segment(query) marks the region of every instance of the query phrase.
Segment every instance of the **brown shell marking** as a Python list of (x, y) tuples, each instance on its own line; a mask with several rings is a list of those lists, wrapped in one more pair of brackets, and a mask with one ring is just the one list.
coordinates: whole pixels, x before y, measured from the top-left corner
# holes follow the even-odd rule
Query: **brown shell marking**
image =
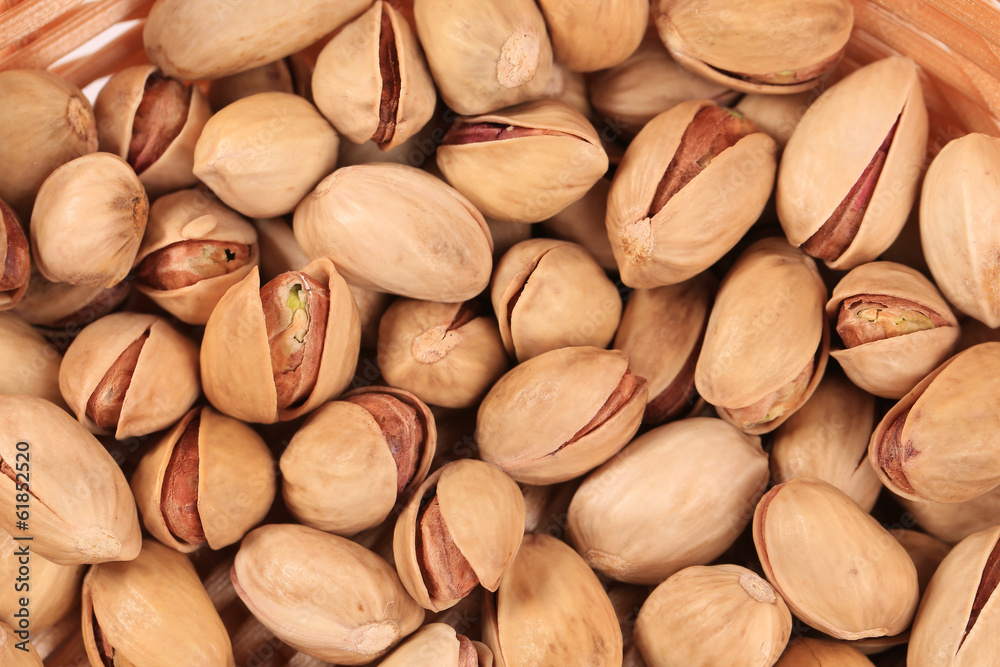
[(584, 140), (572, 134), (543, 128), (524, 127), (494, 122), (487, 122), (473, 123), (457, 122), (448, 130), (442, 141), (442, 145), (457, 145), (506, 140), (534, 136), (565, 136)]
[(390, 395), (374, 392), (348, 396), (345, 400), (363, 407), (373, 416), (388, 444), (397, 468), (397, 495), (402, 494), (415, 475), (421, 460), (427, 436), (427, 429), (417, 409)]
[(146, 80), (144, 92), (133, 121), (132, 135), (129, 146), (128, 161), (137, 174), (141, 174), (159, 159), (170, 145), (180, 134), (187, 121), (192, 95), (191, 88), (179, 81), (154, 73)]
[(136, 276), (139, 281), (153, 289), (164, 291), (174, 290), (193, 285), (203, 280), (234, 272), (246, 265), (250, 260), (252, 252), (250, 245), (221, 241), (192, 239), (171, 244), (152, 253), (143, 259), (138, 268)]
[(117, 428), (126, 395), (130, 385), (142, 349), (150, 334), (149, 328), (120, 354), (118, 358), (109, 368), (92, 393), (87, 403), (86, 414), (101, 429), (113, 431)]
[(204, 543), (206, 538), (198, 507), (199, 495), (199, 452), (198, 445), (200, 425), (200, 414), (190, 421), (175, 445), (165, 471), (161, 499), (161, 509), (166, 526), (178, 541), (195, 545)]
[(391, 141), (395, 132), (402, 86), (401, 74), (395, 36), (387, 6), (383, 5), (381, 19), (379, 41), (379, 63), (381, 78), (381, 91), (378, 126), (372, 137), (373, 142), (382, 144)]

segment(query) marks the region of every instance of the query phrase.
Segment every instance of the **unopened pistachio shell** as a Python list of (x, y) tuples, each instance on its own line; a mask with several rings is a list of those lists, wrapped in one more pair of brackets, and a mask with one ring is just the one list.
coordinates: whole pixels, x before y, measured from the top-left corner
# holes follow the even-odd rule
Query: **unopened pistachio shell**
[(58, 405), (64, 405), (58, 382), (58, 374), (62, 358), (57, 349), (29, 324), (13, 313), (0, 313), (0, 367), (7, 370), (0, 378), (0, 394), (22, 394), (38, 396)]
[(585, 72), (607, 69), (621, 63), (636, 49), (644, 34), (649, 16), (649, 0), (615, 0), (610, 2), (578, 4), (571, 0), (541, 0), (540, 5), (550, 33), (555, 57), (571, 70)]
[(844, 643), (803, 637), (792, 641), (779, 660), (775, 663), (775, 667), (874, 667), (873, 663), (860, 651)]

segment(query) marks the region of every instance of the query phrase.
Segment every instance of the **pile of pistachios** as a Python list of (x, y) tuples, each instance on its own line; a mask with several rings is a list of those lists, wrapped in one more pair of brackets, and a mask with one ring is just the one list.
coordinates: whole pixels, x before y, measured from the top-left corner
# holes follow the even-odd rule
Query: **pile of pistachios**
[(899, 55), (859, 65), (843, 58), (855, 22), (852, 0), (156, 0), (143, 30), (148, 63), (120, 68), (90, 100), (76, 87), (47, 70), (0, 71), (0, 666), (301, 667), (378, 664), (387, 667), (1000, 667), (1000, 324), (1000, 138), (970, 133), (934, 150), (918, 65)]

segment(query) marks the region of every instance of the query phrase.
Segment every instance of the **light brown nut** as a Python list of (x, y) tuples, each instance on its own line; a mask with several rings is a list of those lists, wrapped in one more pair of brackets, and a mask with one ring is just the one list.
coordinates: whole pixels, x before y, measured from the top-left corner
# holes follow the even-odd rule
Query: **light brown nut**
[(60, 406), (65, 405), (58, 383), (58, 375), (62, 357), (54, 346), (46, 341), (41, 334), (25, 321), (13, 313), (0, 313), (0, 367), (7, 370), (0, 378), (0, 394), (21, 394), (37, 396)]
[(774, 667), (874, 667), (873, 663), (859, 650), (841, 642), (802, 637), (791, 642)]
[[(4, 531), (0, 536), (0, 577), (11, 584), (0, 590), (0, 621), (18, 629), (23, 614), (20, 599), (25, 597), (29, 598), (29, 614), (25, 621), (30, 623), (30, 637), (35, 638), (64, 618), (77, 603), (77, 595), (85, 569), (83, 565), (58, 565), (31, 551), (30, 542), (16, 540)], [(17, 582), (18, 575), (24, 577), (24, 571), (18, 572), (23, 566), (27, 566), (28, 576)]]
[(951, 550), (951, 546), (936, 537), (914, 530), (898, 528), (889, 530), (890, 534), (906, 549), (917, 570), (920, 591), (922, 596), (935, 571)]
[(308, 100), (312, 100), (311, 89), (311, 81), (313, 66), (300, 52), (269, 63), (210, 81), (207, 93), (207, 98), (212, 110), (217, 111), (242, 98), (264, 92), (280, 92), (296, 94)]
[(649, 16), (649, 0), (615, 0), (610, 2), (578, 4), (572, 0), (541, 0), (539, 4), (545, 19), (551, 37), (554, 54), (558, 61), (573, 71), (590, 72), (614, 67), (626, 59), (638, 46), (645, 32)]
[(33, 271), (24, 297), (15, 307), (13, 312), (30, 324), (41, 328), (46, 336), (64, 350), (82, 327), (120, 307), (131, 293), (131, 283), (127, 280), (110, 287), (74, 285), (49, 281), (37, 271)]
[(431, 623), (424, 626), (396, 648), (380, 663), (380, 667), (423, 667), (427, 665), (434, 665), (438, 667), (493, 667), (493, 653), (485, 644), (470, 640), (445, 623)]
[(21, 300), (27, 290), (31, 271), (31, 256), (27, 237), (19, 217), (4, 201), (0, 199), (0, 311), (12, 308)]
[(743, 96), (735, 106), (736, 109), (747, 116), (763, 131), (773, 138), (778, 146), (779, 150), (783, 150), (797, 125), (808, 108), (819, 97), (821, 87), (812, 90), (786, 95), (775, 95), (760, 93), (753, 93)]
[(28, 640), (17, 634), (14, 628), (6, 623), (0, 621), (0, 658), (7, 667), (45, 667), (42, 659), (33, 644)]
[[(543, 236), (565, 240), (583, 246), (605, 271), (616, 272), (618, 268), (608, 236), (605, 223), (607, 199), (611, 184), (611, 180), (605, 176), (598, 180), (585, 195), (548, 219), (539, 223)], [(529, 232), (522, 241), (530, 236), (530, 225), (523, 225), (529, 228)]]
[(974, 533), (995, 525), (1000, 508), (1000, 486), (964, 502), (936, 502), (912, 500), (895, 494), (893, 498), (906, 511), (913, 515), (919, 527), (931, 535), (949, 544), (955, 544)]

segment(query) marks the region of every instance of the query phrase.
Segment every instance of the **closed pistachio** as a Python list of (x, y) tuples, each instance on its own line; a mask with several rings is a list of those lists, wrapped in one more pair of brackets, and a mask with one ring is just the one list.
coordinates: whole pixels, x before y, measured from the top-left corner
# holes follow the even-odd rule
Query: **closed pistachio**
[(477, 415), (476, 438), (482, 459), (499, 467), (517, 481), (532, 484), (550, 484), (569, 480), (591, 470), (612, 457), (631, 439), (638, 429), (646, 402), (647, 389), (645, 380), (632, 374), (625, 353), (590, 347), (568, 347), (550, 351), (520, 364), (501, 378), (482, 401)]
[(790, 643), (780, 659), (775, 663), (775, 667), (874, 667), (873, 663), (859, 650), (845, 643), (804, 637), (800, 637)]
[(823, 306), (826, 290), (813, 260), (781, 239), (767, 238), (755, 243), (745, 250), (723, 280), (710, 316), (695, 375), (696, 389), (707, 402), (717, 407), (722, 417), (751, 433), (769, 433), (786, 420), (809, 399), (823, 375), (828, 357), (829, 337)]
[(571, 0), (541, 0), (539, 4), (545, 19), (551, 37), (554, 54), (558, 61), (573, 71), (588, 72), (614, 67), (626, 59), (638, 46), (645, 32), (649, 15), (649, 0), (616, 0), (609, 2), (579, 4)]
[[(134, 499), (118, 464), (96, 438), (60, 408), (39, 397), (0, 395), (0, 503), (4, 512), (0, 516), (0, 528), (15, 536), (31, 537), (30, 551), (56, 564), (65, 565), (132, 559), (139, 553), (140, 531)], [(16, 527), (15, 504), (28, 505), (27, 530)]]
[(497, 667), (518, 667), (532, 665), (586, 665), (594, 667), (618, 667), (622, 661), (622, 634), (612, 605), (595, 574), (573, 549), (550, 535), (526, 535), (511, 567), (504, 576), (497, 591), (485, 597), (483, 639), (493, 652)]
[(147, 223), (149, 204), (144, 188), (132, 168), (121, 157), (103, 152), (86, 155), (62, 165), (48, 177), (39, 189), (29, 228), (34, 262), (42, 274), (50, 281), (109, 288), (120, 282), (129, 274)]
[(249, 426), (205, 406), (190, 411), (143, 456), (131, 481), (131, 486), (147, 530), (162, 543), (186, 554), (207, 543), (211, 549), (219, 549), (234, 543), (264, 518), (271, 506), (275, 493), (274, 460), (266, 444)]
[(890, 534), (904, 547), (916, 567), (920, 591), (922, 595), (935, 571), (951, 549), (949, 545), (941, 540), (930, 535), (918, 531), (899, 528), (889, 530)]
[(6, 370), (0, 377), (0, 394), (23, 394), (37, 396), (60, 406), (64, 405), (58, 382), (58, 375), (62, 357), (54, 346), (46, 341), (41, 334), (25, 321), (13, 313), (0, 313), (0, 366)]
[(1000, 424), (1000, 417), (993, 407), (995, 397), (1000, 395), (1000, 343), (983, 343), (957, 354), (928, 375), (888, 411), (872, 434), (869, 446), (869, 459), (882, 481), (893, 493), (916, 501), (951, 502), (968, 501), (1000, 485), (1000, 460), (997, 455), (998, 442), (995, 436)]
[(569, 535), (577, 549), (590, 565), (614, 579), (632, 583), (657, 584), (686, 566), (708, 564), (731, 546), (749, 522), (754, 505), (763, 493), (768, 481), (767, 458), (756, 436), (747, 435), (719, 419), (693, 417), (656, 428), (635, 439), (624, 450), (586, 478), (574, 496), (568, 512)]
[(481, 115), (460, 117), (445, 135), (436, 155), (437, 164), (448, 181), (486, 215), (501, 221), (518, 222), (538, 222), (550, 217), (584, 195), (608, 169), (608, 159), (595, 129), (581, 113), (564, 102), (544, 99)]
[(913, 516), (919, 527), (931, 535), (949, 544), (955, 544), (972, 534), (997, 524), (997, 516), (1000, 516), (1000, 485), (982, 494), (964, 502), (937, 502), (913, 500), (896, 495), (892, 498)]
[(597, 262), (605, 271), (617, 272), (618, 268), (608, 236), (605, 223), (607, 199), (611, 184), (611, 179), (602, 176), (582, 197), (540, 224), (543, 236), (565, 240), (582, 246)]
[(789, 241), (834, 269), (846, 270), (873, 260), (890, 246), (903, 227), (916, 195), (927, 138), (928, 118), (915, 63), (907, 58), (892, 56), (860, 68), (825, 91), (805, 112), (784, 149), (777, 181), (776, 200), (778, 217)]
[[(85, 569), (83, 565), (59, 565), (45, 559), (36, 553), (31, 553), (30, 542), (16, 540), (4, 531), (0, 531), (0, 577), (11, 584), (0, 589), (0, 622), (16, 627), (20, 619), (15, 615), (21, 610), (20, 598), (29, 597), (30, 630), (33, 638), (61, 620), (77, 603), (77, 595)], [(19, 572), (23, 566), (27, 571), (26, 578), (23, 571)], [(16, 581), (20, 574), (22, 581)]]
[(378, 364), (383, 376), (389, 384), (412, 392), (426, 403), (449, 408), (463, 408), (475, 406), (494, 383), (509, 369), (510, 365), (496, 319), (488, 315), (477, 301), (449, 304), (399, 298), (386, 310), (379, 325)]
[(27, 238), (19, 217), (4, 201), (0, 199), (0, 311), (12, 308), (21, 300), (27, 290), (31, 271), (30, 260), (30, 251)]
[(436, 100), (435, 88), (414, 31), (404, 17), (389, 3), (378, 0), (362, 15), (347, 25), (328, 42), (318, 57), (312, 79), (312, 89), (317, 107), (345, 137), (357, 144), (372, 140), (385, 150), (398, 146), (415, 134), (429, 121), (434, 111)]
[(3, 118), (0, 122), (0, 152), (5, 160), (3, 172), (0, 176), (0, 198), (9, 204), (22, 220), (28, 220), (36, 194), (45, 180), (61, 164), (98, 150), (98, 135), (93, 109), (79, 88), (49, 71), (38, 69), (22, 69), (0, 72), (0, 98), (5, 101)]
[(548, 82), (553, 60), (552, 49), (542, 14), (537, 5), (529, 0), (416, 0), (413, 5), (416, 28), (435, 82), (445, 103), (456, 112), (463, 115), (486, 113), (538, 97), (543, 93)]
[(0, 621), (0, 661), (7, 667), (44, 667), (42, 659), (32, 643), (18, 634), (14, 627)]
[[(222, 412), (245, 421), (264, 423), (289, 420), (309, 412), (343, 391), (354, 374), (360, 347), (360, 327), (356, 305), (346, 283), (328, 259), (317, 259), (300, 270), (283, 273), (261, 287), (257, 267), (227, 291), (209, 317), (201, 347), (202, 384), (209, 401)], [(240, 346), (238, 354), (232, 351), (237, 342)]]
[(393, 542), (394, 559), (401, 581), (413, 598), (426, 609), (438, 611), (452, 607), (479, 585), (490, 591), (496, 591), (504, 574), (511, 565), (524, 534), (525, 503), (517, 484), (504, 473), (491, 465), (474, 459), (464, 459), (446, 464), (424, 481), (407, 504), (396, 523)]
[(766, 577), (798, 618), (833, 637), (850, 640), (895, 635), (907, 628), (916, 610), (919, 595), (916, 569), (904, 548), (872, 517), (841, 491), (823, 481), (807, 478), (799, 478), (774, 486), (759, 502), (754, 514), (753, 538)]
[(590, 345), (604, 349), (612, 341), (621, 318), (622, 306), (618, 290), (594, 259), (581, 246), (568, 242), (542, 238), (527, 240), (515, 245), (498, 262), (493, 276), (490, 296), (507, 353), (522, 362), (559, 347)]
[(985, 197), (982, 193), (995, 192), (1000, 184), (1000, 140), (983, 134), (973, 133), (949, 142), (932, 161), (924, 178), (920, 203), (920, 237), (930, 271), (944, 295), (960, 310), (993, 328), (1000, 326), (1000, 294), (997, 289), (995, 257), (1000, 244), (997, 222), (1000, 218), (1000, 209), (993, 197)]
[(59, 341), (63, 350), (82, 327), (119, 308), (131, 292), (131, 282), (123, 281), (110, 287), (77, 285), (50, 281), (39, 272), (33, 271), (29, 280), (28, 288), (22, 300), (15, 306), (14, 311), (23, 320), (42, 329), (49, 338), (68, 339)]
[(213, 111), (218, 111), (239, 99), (263, 92), (280, 92), (296, 94), (308, 100), (312, 100), (311, 89), (313, 66), (300, 52), (288, 57), (210, 81), (207, 94), (207, 99)]
[(647, 664), (651, 667), (739, 665), (749, 667), (771, 667), (781, 654), (790, 636), (792, 625), (791, 615), (783, 600), (766, 581), (748, 569), (734, 565), (718, 565), (710, 567), (692, 566), (677, 572), (657, 587), (643, 605), (636, 622), (636, 642)]
[(774, 141), (738, 112), (722, 108), (707, 100), (695, 100), (681, 103), (650, 121), (630, 144), (612, 182), (608, 200), (606, 225), (623, 282), (630, 287), (647, 288), (681, 282), (707, 269), (732, 248), (760, 215), (772, 191), (776, 166)]
[(494, 663), (492, 651), (485, 645), (456, 632), (454, 628), (444, 623), (432, 623), (424, 626), (399, 646), (380, 663), (380, 667), (424, 667), (429, 664), (438, 667), (492, 667)]
[(230, 575), (237, 593), (257, 619), (285, 643), (313, 657), (343, 665), (367, 664), (385, 654), (393, 646), (420, 626), (425, 611), (407, 594), (393, 568), (379, 556), (349, 540), (300, 525), (271, 524), (256, 529), (243, 538)]
[(130, 312), (107, 315), (87, 326), (67, 349), (59, 374), (60, 389), (73, 414), (91, 433), (112, 434), (118, 439), (149, 434), (172, 425), (186, 413), (200, 394), (198, 375), (198, 346), (157, 316)]
[(126, 563), (106, 563), (92, 566), (83, 582), (82, 627), (87, 656), (91, 665), (146, 665), (153, 667), (181, 664), (231, 667), (235, 665), (229, 636), (194, 567), (186, 556), (152, 540), (144, 540), (137, 559)]
[(385, 387), (369, 387), (347, 394), (343, 400), (329, 402), (315, 410), (306, 422), (292, 437), (280, 460), (283, 496), (288, 509), (297, 520), (309, 526), (340, 535), (350, 536), (383, 523), (399, 500), (405, 500), (426, 478), (436, 451), (437, 431), (434, 418), (427, 406), (407, 391)]
[(330, 258), (349, 283), (407, 297), (432, 301), (459, 302), (473, 298), (488, 285), (492, 268), (492, 240), (482, 215), (464, 196), (427, 172), (409, 166), (390, 164), (369, 164), (341, 168), (322, 181), (299, 205), (294, 216), (295, 237), (309, 256)]

